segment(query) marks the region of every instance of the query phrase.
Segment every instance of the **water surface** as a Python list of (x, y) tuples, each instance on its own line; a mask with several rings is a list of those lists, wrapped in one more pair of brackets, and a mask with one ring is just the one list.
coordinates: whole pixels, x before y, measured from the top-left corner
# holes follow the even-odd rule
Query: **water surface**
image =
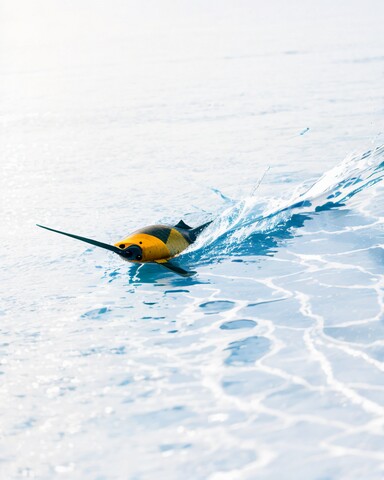
[[(6, 478), (121, 480), (167, 479), (218, 480), (294, 478), (298, 480), (382, 479), (384, 461), (383, 188), (383, 3), (379, 1), (323, 2), (315, 6), (303, 1), (181, 2), (161, 1), (63, 2), (17, 0), (0, 2), (1, 174), (0, 178), (1, 244), (0, 366), (1, 434), (0, 477)], [(34, 227), (38, 223), (111, 243), (142, 226), (162, 222), (176, 224), (181, 218), (192, 225), (215, 219), (196, 244), (177, 259), (181, 265), (199, 272), (193, 278), (181, 278), (154, 265), (130, 266), (112, 254)]]

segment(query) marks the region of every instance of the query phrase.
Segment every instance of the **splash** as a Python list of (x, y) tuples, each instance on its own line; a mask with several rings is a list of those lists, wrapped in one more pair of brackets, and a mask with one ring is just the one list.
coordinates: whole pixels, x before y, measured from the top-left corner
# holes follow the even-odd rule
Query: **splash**
[(384, 176), (384, 145), (377, 147), (362, 154), (352, 154), (347, 157), (338, 165), (324, 174), (314, 184), (309, 187), (304, 184), (298, 186), (288, 198), (284, 197), (261, 199), (253, 194), (236, 202), (225, 197), (226, 205), (207, 231), (202, 234), (197, 241), (183, 256), (186, 261), (190, 259), (202, 263), (209, 258), (220, 258), (230, 255), (272, 255), (282, 239), (293, 237), (295, 229), (300, 228), (309, 219), (318, 212), (344, 206), (348, 200), (359, 192), (380, 181)]

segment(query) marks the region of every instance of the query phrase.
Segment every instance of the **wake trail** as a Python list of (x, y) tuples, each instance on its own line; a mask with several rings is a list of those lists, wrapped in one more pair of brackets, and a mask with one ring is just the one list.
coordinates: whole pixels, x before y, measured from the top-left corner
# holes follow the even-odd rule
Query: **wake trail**
[(325, 173), (314, 183), (309, 187), (304, 183), (298, 186), (288, 198), (278, 197), (261, 199), (253, 194), (244, 198), (226, 203), (226, 207), (218, 213), (212, 224), (198, 239), (194, 245), (182, 256), (186, 259), (203, 260), (206, 255), (220, 257), (240, 253), (239, 244), (244, 246), (244, 254), (265, 254), (265, 250), (276, 245), (271, 236), (283, 238), (293, 237), (291, 230), (302, 226), (306, 220), (316, 213), (345, 205), (351, 197), (382, 180), (384, 176), (384, 144), (364, 153), (348, 155), (341, 163)]

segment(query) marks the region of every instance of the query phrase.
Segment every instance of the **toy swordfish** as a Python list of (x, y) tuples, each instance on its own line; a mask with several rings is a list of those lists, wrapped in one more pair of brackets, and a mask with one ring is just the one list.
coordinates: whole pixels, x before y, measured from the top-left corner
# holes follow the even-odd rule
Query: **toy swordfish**
[(199, 235), (212, 221), (205, 223), (195, 228), (189, 226), (181, 220), (176, 226), (158, 225), (153, 225), (137, 230), (127, 237), (119, 241), (113, 245), (106, 244), (95, 240), (64, 232), (40, 225), (36, 226), (71, 237), (90, 244), (96, 246), (106, 249), (118, 254), (125, 260), (135, 263), (156, 263), (182, 276), (188, 276), (192, 275), (196, 272), (186, 270), (168, 261), (176, 256), (184, 250), (196, 240)]

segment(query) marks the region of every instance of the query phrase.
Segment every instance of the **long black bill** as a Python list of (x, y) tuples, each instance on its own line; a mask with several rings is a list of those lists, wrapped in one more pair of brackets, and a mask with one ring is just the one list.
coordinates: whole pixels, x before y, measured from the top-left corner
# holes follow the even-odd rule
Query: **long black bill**
[(123, 254), (122, 250), (121, 250), (114, 246), (107, 244), (91, 239), (72, 234), (57, 230), (37, 224), (36, 224), (38, 227), (54, 232), (74, 238), (89, 244), (103, 248), (119, 254)]

